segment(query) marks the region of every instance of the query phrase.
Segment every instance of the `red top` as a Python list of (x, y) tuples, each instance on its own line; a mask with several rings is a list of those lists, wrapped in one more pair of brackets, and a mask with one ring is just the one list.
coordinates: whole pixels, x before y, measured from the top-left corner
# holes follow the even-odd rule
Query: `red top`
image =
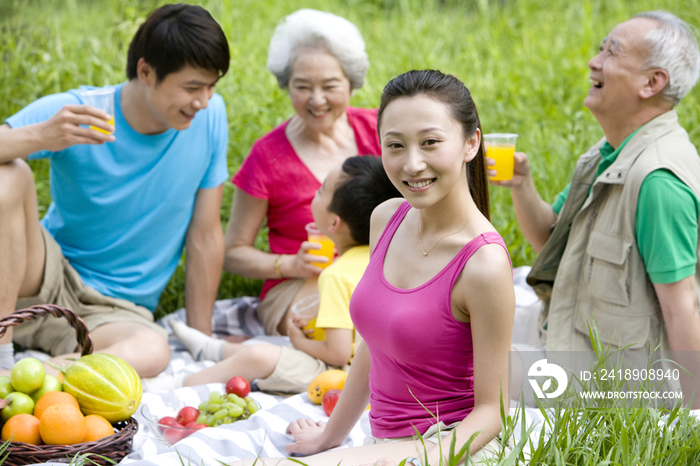
[[(321, 183), (299, 158), (285, 134), (286, 121), (269, 132), (254, 143), (249, 154), (232, 180), (233, 184), (250, 195), (268, 201), (267, 224), (269, 228), (269, 243), (272, 253), (281, 254), (296, 254), (301, 244), (307, 237), (305, 225), (313, 221), (311, 210), (311, 202)], [(358, 155), (372, 155), (379, 156), (381, 152), (377, 130), (377, 109), (367, 109), (347, 107), (348, 121), (354, 132)], [(266, 280), (259, 299), (263, 299), (267, 291), (283, 280)]]

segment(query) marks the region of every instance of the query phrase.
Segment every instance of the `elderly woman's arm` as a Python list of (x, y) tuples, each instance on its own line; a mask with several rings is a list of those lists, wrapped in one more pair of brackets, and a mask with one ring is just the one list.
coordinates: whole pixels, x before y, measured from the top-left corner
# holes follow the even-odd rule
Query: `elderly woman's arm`
[[(317, 276), (322, 269), (311, 264), (312, 261), (320, 261), (319, 256), (310, 255), (307, 251), (321, 246), (313, 243), (304, 242), (297, 254), (289, 255), (280, 255), (263, 252), (255, 248), (255, 239), (267, 213), (268, 207), (267, 200), (254, 197), (236, 187), (231, 212), (225, 236), (225, 251), (224, 268), (227, 272), (258, 279), (290, 278), (295, 277), (306, 278)], [(279, 257), (279, 267), (276, 266)]]

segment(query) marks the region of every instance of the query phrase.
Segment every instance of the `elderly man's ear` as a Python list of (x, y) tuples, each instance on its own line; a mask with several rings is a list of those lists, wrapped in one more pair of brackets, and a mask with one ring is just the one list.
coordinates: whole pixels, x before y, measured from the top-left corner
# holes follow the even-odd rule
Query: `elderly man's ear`
[(660, 93), (665, 87), (669, 81), (669, 77), (667, 71), (662, 69), (651, 69), (646, 72), (647, 80), (645, 84), (641, 89), (639, 94), (641, 98), (646, 99), (650, 98)]

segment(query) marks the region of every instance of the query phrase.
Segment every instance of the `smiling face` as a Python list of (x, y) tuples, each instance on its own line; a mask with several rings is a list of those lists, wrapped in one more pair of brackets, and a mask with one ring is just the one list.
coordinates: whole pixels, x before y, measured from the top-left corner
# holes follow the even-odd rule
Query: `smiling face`
[(162, 81), (157, 82), (154, 69), (150, 69), (146, 77), (146, 103), (154, 127), (160, 128), (163, 132), (171, 127), (177, 130), (183, 130), (189, 127), (195, 115), (199, 110), (207, 108), (208, 103), (214, 92), (214, 88), (219, 78), (218, 72), (185, 66), (181, 71), (168, 74)]
[(308, 128), (318, 132), (323, 132), (331, 129), (334, 122), (344, 114), (349, 102), (351, 94), (351, 87), (348, 79), (345, 75), (338, 59), (326, 52), (317, 50), (309, 50), (299, 54), (294, 61), (289, 84), (289, 93), (295, 112), (303, 121)]
[(648, 81), (648, 71), (643, 69), (648, 50), (644, 40), (646, 34), (657, 26), (656, 22), (648, 18), (636, 18), (617, 25), (603, 41), (598, 52), (589, 62), (591, 88), (583, 103), (591, 111), (598, 120), (609, 120), (613, 121), (623, 119), (637, 110), (641, 100), (640, 92)]
[(425, 95), (418, 95), (411, 97), (400, 97), (387, 105), (382, 116), (380, 135), (382, 146), (382, 161), (386, 172), (392, 182), (413, 207), (422, 208), (435, 204), (449, 195), (459, 195), (465, 188), (468, 193), (466, 177), (466, 162), (470, 161), (477, 153), (480, 141), (479, 131), (465, 139), (461, 124), (453, 119), (448, 106)]

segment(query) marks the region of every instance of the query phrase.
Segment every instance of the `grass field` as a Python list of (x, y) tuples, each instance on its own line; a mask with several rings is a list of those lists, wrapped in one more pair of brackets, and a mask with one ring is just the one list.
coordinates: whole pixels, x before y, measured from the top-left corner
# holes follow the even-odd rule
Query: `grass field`
[[(545, 199), (550, 200), (567, 184), (577, 155), (603, 135), (592, 115), (581, 104), (589, 86), (587, 62), (606, 33), (616, 24), (643, 10), (664, 9), (678, 14), (693, 25), (700, 25), (700, 0), (581, 0), (573, 2), (554, 0), (473, 0), (469, 1), (373, 0), (322, 1), (318, 0), (215, 0), (194, 2), (207, 7), (223, 27), (230, 41), (232, 56), (231, 69), (217, 87), (228, 107), (230, 138), (228, 160), (231, 173), (236, 171), (255, 140), (293, 113), (288, 98), (265, 67), (267, 46), (275, 25), (285, 15), (303, 6), (330, 11), (352, 20), (364, 34), (371, 63), (365, 86), (354, 93), (351, 105), (376, 108), (384, 84), (399, 73), (416, 68), (435, 68), (459, 76), (471, 90), (479, 108), (484, 132), (514, 132), (520, 134), (517, 147), (530, 155), (538, 188)], [(130, 39), (146, 15), (162, 2), (147, 0), (1, 0), (0, 7), (0, 122), (40, 96), (75, 88), (82, 84), (100, 85), (125, 81), (125, 56)], [(515, 266), (533, 263), (534, 255), (515, 222), (509, 191), (492, 187), (492, 220), (509, 247)], [(678, 108), (681, 121), (696, 144), (700, 143), (700, 91), (697, 87)], [(157, 312), (159, 316), (183, 306), (184, 271), (181, 266), (164, 292)], [(220, 298), (258, 294), (260, 282), (224, 274), (219, 292)], [(48, 161), (31, 162), (36, 176), (41, 214), (49, 205)], [(227, 222), (233, 188), (227, 182), (222, 218)], [(265, 237), (262, 231), (259, 243), (264, 248)]]

